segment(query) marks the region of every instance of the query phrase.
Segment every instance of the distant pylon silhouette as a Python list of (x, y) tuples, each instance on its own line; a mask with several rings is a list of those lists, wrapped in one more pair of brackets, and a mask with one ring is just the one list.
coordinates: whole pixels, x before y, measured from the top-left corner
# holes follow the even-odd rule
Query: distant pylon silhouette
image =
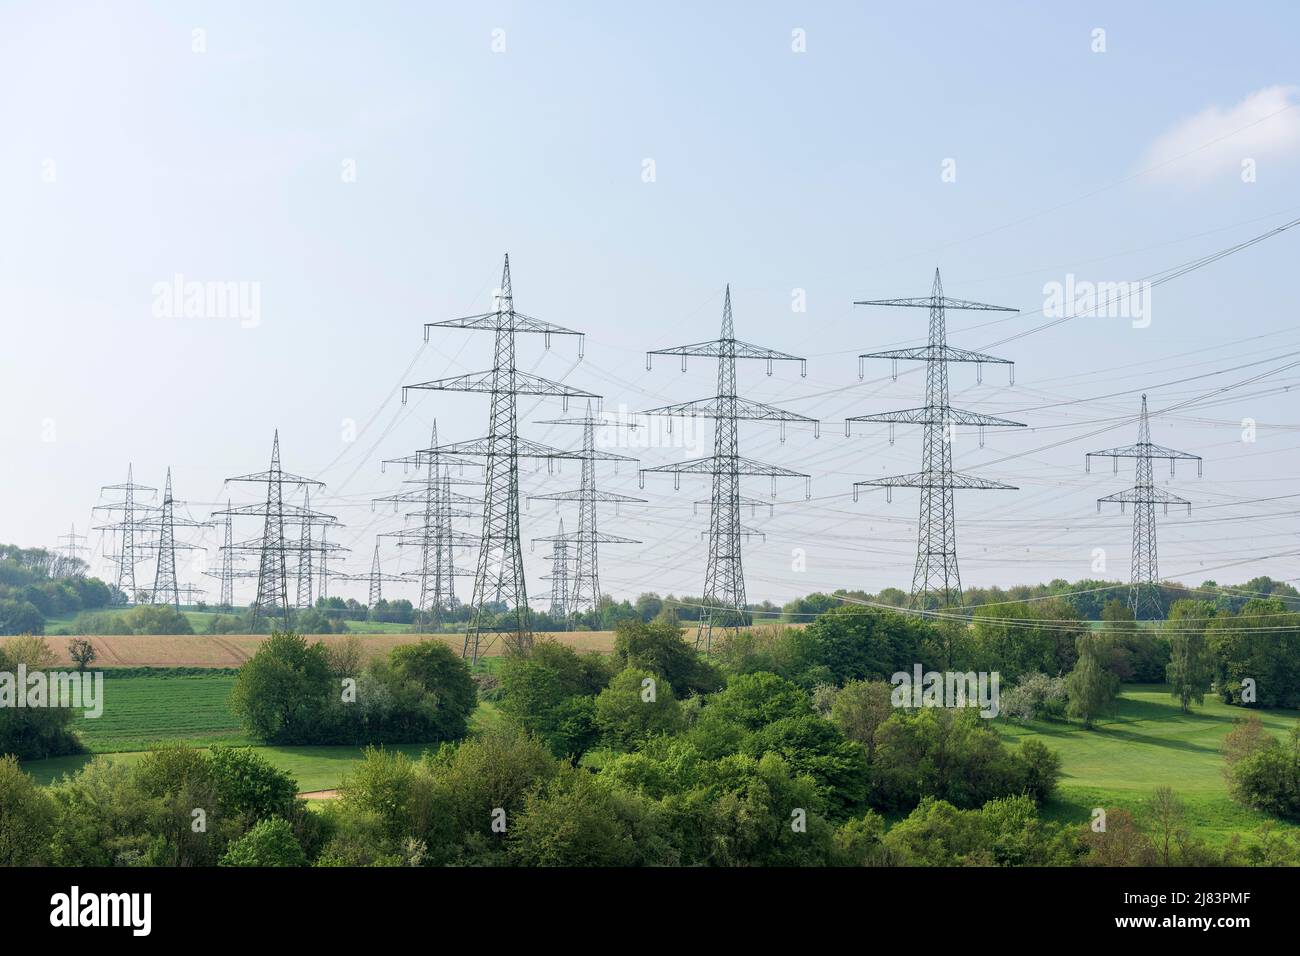
[(259, 540), (237, 546), (242, 550), (255, 550), (259, 555), (258, 583), (257, 596), (252, 606), (252, 618), (254, 622), (265, 613), (278, 614), (287, 627), (290, 620), (286, 553), (300, 549), (286, 540), (285, 522), (316, 521), (320, 523), (335, 523), (333, 517), (288, 504), (284, 500), (284, 487), (322, 488), (323, 482), (282, 471), (278, 428), (274, 436), (270, 468), (264, 471), (227, 479), (227, 483), (234, 482), (263, 484), (267, 487), (264, 503), (236, 507), (216, 514), (255, 515), (265, 518), (263, 534)]
[(1136, 458), (1136, 481), (1134, 487), (1098, 499), (1098, 512), (1103, 503), (1119, 502), (1122, 514), (1128, 504), (1134, 505), (1129, 606), (1137, 619), (1160, 618), (1163, 610), (1158, 588), (1159, 580), (1155, 515), (1155, 504), (1163, 504), (1166, 515), (1170, 504), (1185, 505), (1190, 515), (1191, 501), (1154, 487), (1152, 460), (1169, 459), (1172, 478), (1177, 460), (1194, 460), (1198, 464), (1198, 478), (1202, 470), (1202, 459), (1198, 456), (1151, 443), (1147, 398), (1143, 393), (1139, 423), (1139, 438), (1136, 444), (1087, 453), (1084, 465), (1089, 472), (1091, 457), (1111, 457), (1116, 475), (1120, 458)]
[(313, 578), (313, 565), (312, 556), (314, 548), (312, 534), (312, 524), (310, 516), (310, 488), (304, 488), (304, 504), (305, 514), (301, 520), (297, 573), (297, 599), (296, 606), (301, 609), (312, 608)]
[(595, 466), (597, 460), (636, 461), (633, 457), (595, 449), (595, 427), (609, 428), (624, 427), (635, 429), (636, 425), (594, 416), (590, 400), (584, 417), (545, 420), (538, 424), (580, 425), (583, 429), (582, 461), (580, 487), (560, 492), (531, 496), (531, 500), (574, 501), (578, 503), (578, 530), (567, 538), (574, 550), (571, 594), (563, 602), (568, 615), (597, 610), (601, 596), (598, 553), (600, 544), (621, 544), (642, 543), (634, 539), (602, 532), (598, 528), (597, 504), (614, 504), (616, 512), (619, 504), (646, 500), (597, 489)]
[(955, 472), (952, 465), (952, 443), (957, 425), (977, 426), (982, 447), (984, 427), (1024, 427), (1021, 423), (952, 407), (949, 403), (947, 364), (957, 362), (976, 363), (978, 378), (983, 364), (1013, 365), (1008, 360), (947, 345), (945, 310), (1012, 311), (1016, 309), (944, 297), (940, 273), (936, 268), (930, 297), (859, 301), (854, 304), (921, 308), (929, 310), (928, 345), (859, 355), (859, 378), (863, 375), (863, 360), (870, 358), (892, 359), (895, 379), (899, 359), (926, 362), (926, 406), (894, 412), (852, 417), (846, 420), (846, 436), (853, 422), (889, 423), (889, 440), (892, 445), (894, 423), (923, 424), (923, 460), (921, 472), (856, 482), (853, 487), (855, 502), (861, 487), (884, 487), (889, 501), (894, 487), (918, 488), (921, 492), (917, 555), (911, 592), (913, 606), (925, 606), (928, 597), (940, 606), (961, 605), (962, 591), (957, 559), (953, 489), (1016, 489), (1012, 485)]
[(552, 569), (549, 578), (551, 585), (551, 601), (549, 613), (552, 618), (567, 621), (570, 613), (568, 602), (570, 598), (569, 587), (569, 570), (570, 566), (567, 539), (565, 535), (563, 519), (561, 517), (557, 534), (552, 540)]
[(157, 568), (151, 600), (152, 604), (171, 603), (175, 608), (179, 609), (179, 595), (177, 587), (175, 556), (174, 516), (171, 471), (167, 469), (159, 532)]
[[(457, 573), (453, 556), (453, 548), (477, 546), (477, 537), (456, 531), (453, 526), (453, 518), (481, 516), (482, 501), (453, 491), (452, 484), (478, 484), (468, 479), (452, 479), (450, 466), (474, 465), (469, 460), (445, 455), (439, 445), (436, 420), (432, 427), (430, 447), (401, 458), (384, 461), (383, 465), (400, 464), (426, 470), (424, 478), (408, 482), (417, 485), (416, 489), (375, 499), (373, 503), (392, 502), (395, 510), (403, 503), (418, 505), (418, 511), (408, 512), (406, 516), (422, 519), (418, 527), (404, 529), (396, 534), (399, 546), (415, 546), (420, 548), (420, 595), (418, 608), (430, 622), (437, 623), (456, 605), (454, 578)], [(479, 508), (478, 513), (466, 510), (470, 505)]]
[(120, 521), (97, 527), (96, 530), (105, 530), (118, 533), (118, 550), (108, 557), (117, 565), (116, 587), (123, 593), (128, 604), (135, 603), (138, 592), (135, 571), (135, 565), (145, 558), (140, 552), (150, 550), (149, 544), (140, 540), (143, 533), (143, 522), (140, 514), (155, 510), (153, 506), (141, 503), (136, 497), (139, 492), (156, 492), (156, 488), (135, 483), (133, 479), (133, 466), (129, 463), (127, 481), (123, 484), (103, 486), (101, 491), (122, 491), (124, 500), (94, 506), (95, 511), (120, 512), (122, 516)]
[[(717, 394), (708, 398), (648, 410), (643, 414), (670, 417), (703, 417), (715, 420), (714, 455), (673, 465), (641, 469), (640, 478), (643, 486), (646, 473), (672, 473), (677, 486), (681, 475), (709, 475), (712, 481), (708, 560), (701, 614), (696, 635), (696, 647), (709, 653), (715, 627), (736, 631), (744, 623), (746, 600), (741, 554), (741, 538), (763, 534), (740, 524), (740, 505), (759, 503), (740, 497), (741, 476), (771, 476), (774, 497), (777, 477), (804, 477), (807, 484), (808, 475), (739, 456), (738, 446), (738, 420), (772, 421), (780, 423), (782, 441), (786, 422), (818, 424), (815, 419), (738, 397), (736, 390), (736, 359), (766, 360), (770, 376), (773, 361), (798, 361), (805, 370), (805, 359), (735, 339), (729, 284), (725, 292), (721, 333), (718, 340), (647, 352), (647, 369), (654, 355), (681, 355), (684, 370), (688, 356), (717, 357)], [(806, 498), (810, 493), (810, 485), (806, 484)]]

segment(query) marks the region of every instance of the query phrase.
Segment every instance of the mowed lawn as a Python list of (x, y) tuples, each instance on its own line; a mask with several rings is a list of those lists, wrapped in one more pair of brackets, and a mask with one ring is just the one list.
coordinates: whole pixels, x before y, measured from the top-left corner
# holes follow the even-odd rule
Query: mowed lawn
[[(1119, 807), (1140, 813), (1143, 803), (1157, 787), (1168, 785), (1187, 803), (1192, 829), (1209, 843), (1223, 844), (1235, 833), (1246, 835), (1271, 817), (1239, 806), (1230, 798), (1223, 774), (1224, 763), (1220, 750), (1221, 740), (1246, 712), (1207, 696), (1204, 705), (1193, 705), (1191, 714), (1183, 714), (1165, 687), (1149, 685), (1126, 685), (1113, 713), (1087, 732), (1077, 723), (999, 721), (1000, 734), (1009, 744), (1034, 735), (1061, 755), (1063, 773), (1057, 797), (1044, 810), (1054, 820), (1087, 823), (1094, 807)], [(1268, 731), (1280, 738), (1290, 732), (1300, 715), (1292, 711), (1256, 711)]]

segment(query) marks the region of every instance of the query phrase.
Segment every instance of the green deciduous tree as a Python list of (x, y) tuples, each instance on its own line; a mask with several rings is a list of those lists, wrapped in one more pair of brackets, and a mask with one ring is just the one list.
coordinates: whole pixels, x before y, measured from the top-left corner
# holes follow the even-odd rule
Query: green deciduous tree
[(1089, 634), (1080, 636), (1078, 643), (1078, 660), (1066, 680), (1070, 714), (1083, 720), (1085, 728), (1091, 729), (1096, 718), (1108, 710), (1118, 691), (1119, 680), (1105, 665), (1104, 657), (1106, 646), (1104, 638)]

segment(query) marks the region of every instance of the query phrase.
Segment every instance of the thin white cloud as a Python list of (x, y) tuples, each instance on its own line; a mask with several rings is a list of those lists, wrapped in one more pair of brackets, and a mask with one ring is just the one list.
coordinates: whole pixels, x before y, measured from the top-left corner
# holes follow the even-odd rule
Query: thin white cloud
[(1144, 155), (1140, 168), (1161, 179), (1199, 186), (1218, 177), (1239, 175), (1245, 160), (1253, 160), (1259, 165), (1300, 155), (1300, 88), (1280, 85), (1257, 90), (1229, 109), (1212, 106), (1176, 124), (1156, 138)]

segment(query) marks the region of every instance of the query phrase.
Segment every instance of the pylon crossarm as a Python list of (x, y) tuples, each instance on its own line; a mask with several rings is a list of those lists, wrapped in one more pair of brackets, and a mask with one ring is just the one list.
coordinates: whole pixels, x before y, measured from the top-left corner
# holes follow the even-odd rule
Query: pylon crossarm
[(639, 540), (597, 531), (595, 532), (571, 532), (550, 536), (534, 538), (530, 540), (535, 543), (542, 542), (555, 544), (560, 543), (576, 543), (584, 540), (591, 541), (601, 544), (623, 544), (644, 543)]
[(668, 417), (738, 418), (743, 420), (764, 421), (795, 422), (817, 424), (817, 419), (782, 409), (778, 407), (733, 396), (715, 396), (651, 409), (639, 413), (647, 416)]
[(937, 359), (948, 362), (1011, 365), (1015, 363), (1011, 360), (974, 351), (948, 346), (933, 348), (927, 345), (913, 348), (889, 350), (858, 355), (858, 359), (925, 360)]
[(668, 355), (714, 357), (727, 357), (743, 359), (758, 359), (770, 361), (807, 361), (801, 357), (734, 339), (719, 339), (705, 342), (648, 351), (647, 355)]
[(988, 427), (1027, 427), (1023, 423), (966, 410), (949, 407), (938, 408), (922, 407), (889, 412), (850, 417), (846, 419), (846, 423), (860, 422), (917, 424), (924, 425), (958, 425)]
[[(757, 538), (763, 541), (766, 541), (766, 533), (758, 529), (743, 525), (739, 525), (734, 533), (735, 537), (744, 539)], [(699, 531), (699, 535), (701, 539), (707, 538), (710, 533), (708, 529)]]
[(430, 329), (439, 328), (497, 331), (551, 335), (564, 335), (584, 337), (585, 333), (563, 327), (553, 323), (535, 318), (512, 309), (508, 311), (495, 311), (424, 324), (426, 340)]
[(620, 503), (624, 502), (637, 503), (644, 503), (646, 499), (598, 489), (591, 489), (586, 493), (581, 489), (570, 489), (572, 490), (528, 496), (528, 500), (580, 501), (587, 497), (594, 501)]
[(598, 428), (606, 428), (623, 427), (635, 430), (639, 425), (634, 421), (621, 421), (614, 419), (586, 416), (588, 417), (575, 417), (545, 420), (539, 420), (536, 424), (553, 425), (578, 425), (585, 426), (589, 425)]
[[(506, 391), (502, 386), (501, 378), (495, 370), (474, 373), (403, 386), (403, 399), (406, 391), (413, 389), (426, 390), (500, 394)], [(595, 393), (581, 390), (535, 375), (515, 369), (509, 377), (513, 382), (508, 390), (510, 394), (575, 398), (601, 398)]]
[(998, 311), (1009, 312), (1019, 312), (1017, 308), (1000, 306), (953, 298), (933, 296), (874, 300), (857, 300), (854, 305), (924, 308), (941, 307), (946, 310)]
[[(340, 526), (338, 517), (299, 506), (285, 503), (274, 513), (281, 516), (289, 523), (300, 523), (305, 519), (316, 525)], [(258, 502), (213, 512), (214, 516), (230, 515), (235, 516), (265, 516), (267, 512), (265, 503)]]
[(745, 476), (794, 477), (807, 478), (807, 474), (784, 468), (737, 456), (733, 458), (727, 457), (711, 456), (674, 464), (641, 469), (641, 474), (654, 473), (685, 474), (697, 475), (734, 474)]
[(922, 472), (894, 476), (878, 479), (869, 479), (855, 482), (853, 487), (883, 487), (940, 488), (950, 485), (955, 490), (1019, 490), (1016, 486), (1001, 482), (955, 472), (950, 472), (939, 474)]
[(1190, 511), (1191, 501), (1156, 487), (1148, 487), (1138, 486), (1097, 499), (1099, 503), (1186, 505)]
[[(499, 445), (500, 439), (493, 440), (490, 436), (475, 439), (443, 445), (433, 449), (427, 449), (422, 452), (426, 459), (435, 452), (440, 455), (445, 452), (455, 455), (476, 457), (497, 456), (507, 453), (524, 458), (580, 460), (588, 456), (583, 451), (560, 449), (520, 437), (515, 437), (514, 448), (503, 453)], [(601, 452), (597, 456), (602, 456), (607, 453)]]

